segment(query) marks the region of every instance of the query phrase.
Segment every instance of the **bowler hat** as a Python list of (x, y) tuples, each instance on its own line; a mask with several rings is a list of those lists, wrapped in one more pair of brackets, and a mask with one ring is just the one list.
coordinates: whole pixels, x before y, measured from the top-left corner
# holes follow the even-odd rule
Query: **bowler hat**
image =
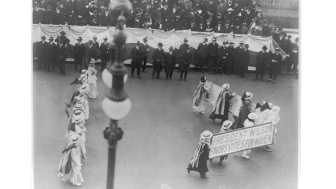
[(263, 50), (267, 50), (267, 46), (265, 44), (262, 48)]
[(160, 42), (159, 41), (158, 46), (162, 47), (164, 45)]
[(65, 35), (66, 33), (63, 31), (60, 32), (61, 35)]

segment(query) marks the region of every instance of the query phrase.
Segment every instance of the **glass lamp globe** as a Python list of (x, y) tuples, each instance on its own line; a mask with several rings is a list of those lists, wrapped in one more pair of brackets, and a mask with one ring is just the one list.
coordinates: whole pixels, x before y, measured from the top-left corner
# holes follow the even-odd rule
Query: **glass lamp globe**
[[(110, 88), (112, 88), (112, 83), (113, 77), (111, 73), (106, 69), (104, 69), (104, 71), (102, 73), (102, 79), (106, 85)], [(124, 76), (124, 83), (126, 83), (128, 76), (126, 73)]]
[(114, 120), (119, 120), (123, 118), (130, 112), (131, 108), (131, 102), (129, 98), (125, 99), (124, 101), (118, 102), (113, 101), (106, 97), (105, 97), (103, 101), (102, 102), (102, 107), (106, 115), (110, 118)]

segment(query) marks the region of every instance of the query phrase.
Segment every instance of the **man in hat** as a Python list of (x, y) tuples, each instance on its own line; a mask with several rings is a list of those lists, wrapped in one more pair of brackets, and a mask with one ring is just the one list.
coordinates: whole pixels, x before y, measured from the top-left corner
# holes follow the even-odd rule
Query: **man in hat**
[(173, 29), (176, 30), (182, 30), (182, 24), (180, 18), (179, 14), (178, 16), (177, 14), (175, 17), (175, 20), (172, 24)]
[(182, 56), (187, 50), (189, 46), (188, 43), (188, 39), (186, 38), (184, 38), (184, 43), (180, 45), (178, 53), (177, 61), (179, 65), (177, 73), (178, 72), (180, 72), (181, 62)]
[(141, 44), (141, 48), (143, 52), (143, 64), (142, 68), (143, 66), (142, 72), (145, 73), (146, 65), (149, 52), (149, 46), (147, 42), (148, 42), (148, 38), (146, 36), (143, 40), (143, 42), (145, 43)]
[(174, 50), (172, 46), (169, 47), (169, 51), (170, 52), (166, 53), (165, 58), (165, 67), (166, 79), (168, 80), (172, 78), (172, 75), (174, 71), (176, 63), (176, 57), (174, 52), (172, 51)]
[(218, 25), (214, 28), (214, 32), (219, 33), (224, 33), (224, 30), (222, 26), (222, 21), (218, 21), (217, 24)]
[(199, 26), (197, 31), (201, 32), (205, 32), (205, 28), (203, 22), (203, 21), (199, 23)]
[(64, 23), (67, 25), (75, 25), (76, 24), (76, 20), (73, 13), (70, 13), (69, 16), (68, 20)]
[(51, 68), (53, 72), (55, 69), (55, 64), (57, 63), (55, 63), (57, 52), (57, 46), (54, 42), (54, 41), (53, 37), (50, 37), (49, 40), (49, 42), (47, 50), (47, 61), (46, 59), (47, 65), (47, 72), (50, 72), (50, 68)]
[(38, 65), (38, 69), (46, 68), (47, 54), (47, 47), (48, 45), (46, 41), (45, 42), (46, 37), (44, 36), (42, 36), (40, 42), (38, 42), (37, 47), (37, 55)]
[(222, 74), (227, 73), (227, 65), (228, 53), (228, 49), (227, 44), (228, 46), (228, 41), (223, 41), (223, 45), (219, 47), (218, 52), (217, 68), (217, 72), (218, 74)]
[(209, 74), (214, 74), (214, 71), (217, 64), (218, 55), (218, 51), (219, 47), (217, 43), (216, 42), (216, 38), (213, 38), (212, 41), (213, 42), (208, 45), (208, 62), (207, 60), (208, 64)]
[(156, 78), (159, 79), (160, 79), (160, 73), (162, 69), (162, 65), (164, 62), (164, 50), (162, 48), (163, 44), (161, 42), (158, 44), (158, 48), (154, 50), (153, 55), (152, 53), (153, 67), (152, 78), (153, 80), (156, 72)]
[(231, 33), (232, 31), (232, 27), (230, 25), (230, 21), (228, 20), (227, 19), (223, 28), (223, 33)]
[(195, 71), (199, 71), (203, 73), (203, 66), (204, 66), (206, 62), (206, 58), (208, 53), (207, 50), (208, 52), (208, 46), (207, 44), (208, 40), (205, 36), (203, 39), (203, 42), (199, 44), (199, 45), (196, 52), (197, 59), (195, 69)]
[(266, 82), (272, 82), (274, 84), (276, 82), (277, 76), (281, 67), (282, 59), (282, 57), (280, 53), (280, 49), (278, 48), (276, 48), (275, 52), (276, 53), (271, 55), (271, 60), (269, 70), (269, 80)]
[(100, 16), (99, 23), (100, 26), (105, 26), (107, 27), (112, 26), (111, 23), (111, 19), (109, 14), (109, 10), (107, 9), (105, 9), (104, 12), (104, 14)]
[(132, 68), (131, 73), (131, 77), (135, 76), (134, 75), (134, 69), (137, 69), (137, 76), (140, 80), (140, 69), (142, 65), (143, 53), (142, 48), (141, 50), (140, 43), (141, 45), (140, 41), (137, 41), (136, 46), (132, 49), (131, 54), (132, 62), (131, 64)]
[(206, 178), (206, 172), (208, 172), (207, 162), (209, 159), (209, 155), (210, 149), (211, 139), (213, 135), (210, 131), (205, 131), (201, 134), (199, 142), (193, 157), (191, 161), (188, 165), (187, 170), (189, 174), (191, 170), (192, 171), (196, 171), (200, 173), (201, 178), (207, 179)]
[(192, 31), (198, 31), (199, 30), (199, 26), (196, 22), (196, 19), (194, 15), (192, 18), (191, 16), (190, 29)]
[[(221, 128), (219, 133), (225, 133), (231, 130), (231, 127), (233, 123), (231, 121), (227, 120), (222, 123), (222, 128)], [(222, 161), (227, 159), (228, 157), (228, 155), (223, 155), (225, 156), (220, 156), (220, 160), (218, 164), (218, 166), (223, 166)], [(211, 162), (212, 162), (212, 159), (208, 160)]]
[(228, 50), (227, 61), (227, 74), (230, 75), (235, 73), (235, 52), (234, 43), (232, 42), (230, 42), (229, 46), (227, 52)]
[(101, 71), (103, 71), (105, 69), (107, 62), (109, 59), (109, 43), (107, 41), (107, 37), (105, 37), (103, 38), (104, 42), (102, 43), (101, 44), (99, 49), (100, 51), (101, 64), (102, 62), (101, 67)]
[(216, 120), (214, 119), (221, 119), (221, 123), (222, 123), (227, 120), (228, 120), (229, 111), (231, 98), (234, 97), (235, 93), (231, 93), (229, 90), (230, 86), (230, 84), (226, 83), (222, 85), (222, 90), (219, 94), (217, 98), (212, 112), (209, 117), (211, 119), (214, 121)]
[(94, 10), (92, 15), (90, 15), (89, 20), (89, 25), (92, 26), (99, 26), (99, 20), (98, 11), (96, 10)]
[(244, 44), (244, 49), (241, 55), (240, 63), (239, 64), (239, 68), (240, 76), (241, 78), (245, 78), (245, 72), (248, 71), (248, 65), (250, 61), (250, 56), (249, 49), (248, 51), (249, 46), (248, 44)]
[(86, 22), (82, 14), (78, 14), (75, 19), (75, 25), (80, 26), (85, 26), (86, 24)]
[[(256, 120), (258, 117), (256, 113), (249, 113), (247, 118), (244, 122), (244, 128), (251, 127), (255, 125), (254, 120)], [(244, 150), (242, 156), (243, 157), (247, 159), (251, 158), (247, 155), (247, 154), (251, 152), (251, 149), (247, 150)]]
[(253, 107), (251, 99), (253, 96), (253, 94), (249, 92), (244, 92), (244, 93), (241, 98), (242, 102), (243, 102), (239, 112), (239, 114), (236, 120), (235, 121), (233, 129), (239, 129), (244, 127), (244, 121), (247, 119), (248, 115), (254, 111), (252, 105)]
[(238, 74), (239, 72), (239, 67), (241, 59), (244, 49), (244, 42), (241, 41), (239, 44), (239, 45), (235, 50), (235, 55), (234, 62), (235, 60), (234, 64), (235, 74)]
[(74, 51), (75, 68), (74, 72), (78, 71), (77, 70), (78, 65), (79, 67), (79, 71), (81, 70), (81, 66), (83, 61), (84, 52), (85, 50), (85, 46), (86, 45), (82, 44), (82, 37), (78, 37), (78, 43), (75, 44)]
[(268, 52), (266, 52), (267, 48), (265, 45), (262, 47), (262, 51), (260, 51), (256, 57), (257, 64), (256, 68), (256, 72), (255, 81), (258, 79), (259, 73), (261, 76), (261, 81), (263, 81), (263, 78), (264, 72), (267, 67), (270, 63), (271, 59), (271, 54)]
[(98, 50), (99, 48), (99, 43), (97, 41), (97, 37), (95, 34), (93, 37), (93, 44)]
[(67, 43), (68, 45), (70, 41), (65, 35), (67, 34), (63, 31), (61, 31), (59, 36), (57, 36), (57, 39), (56, 37), (55, 42), (57, 42), (59, 47), (60, 44), (65, 44), (65, 47), (67, 47)]
[[(192, 59), (191, 46), (188, 45), (187, 50), (187, 51), (182, 54), (182, 61), (180, 67), (181, 72), (180, 77), (180, 79), (178, 80), (182, 81), (182, 77), (185, 82), (187, 77), (187, 72), (188, 74), (190, 67), (191, 62), (192, 64)], [(184, 74), (184, 78), (183, 76)]]
[(241, 26), (237, 23), (236, 23), (233, 28), (232, 30), (233, 34), (242, 34), (242, 30)]
[(244, 12), (243, 13), (242, 18), (244, 23), (248, 24), (247, 25), (248, 28), (251, 24), (252, 22), (252, 20), (255, 16), (255, 15), (251, 13), (251, 8), (249, 8)]
[(84, 55), (85, 59), (84, 66), (83, 64), (82, 68), (87, 69), (88, 67), (89, 62), (91, 62), (91, 59), (97, 60), (98, 56), (98, 50), (94, 44), (92, 40), (89, 40), (87, 46), (85, 48)]
[(65, 17), (64, 13), (62, 12), (61, 11), (59, 6), (58, 8), (57, 6), (56, 11), (55, 13), (54, 11), (52, 24), (57, 25), (64, 25)]
[(65, 75), (65, 61), (67, 57), (66, 56), (66, 46), (65, 48), (66, 41), (64, 40), (62, 40), (59, 45), (58, 50), (57, 56), (58, 64), (58, 65), (60, 72), (59, 74), (63, 74), (63, 78)]

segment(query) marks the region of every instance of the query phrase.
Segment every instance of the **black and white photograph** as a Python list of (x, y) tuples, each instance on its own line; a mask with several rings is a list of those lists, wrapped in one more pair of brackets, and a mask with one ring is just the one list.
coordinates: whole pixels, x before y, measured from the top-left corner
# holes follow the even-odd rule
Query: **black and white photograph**
[[(299, 189), (300, 159), (300, 118), (301, 47), (300, 0), (31, 0), (31, 64), (32, 145), (31, 187), (37, 189), (190, 189)], [(312, 148), (311, 156), (320, 156), (319, 151)], [(319, 87), (312, 83), (312, 91)], [(316, 96), (327, 93), (316, 92)]]

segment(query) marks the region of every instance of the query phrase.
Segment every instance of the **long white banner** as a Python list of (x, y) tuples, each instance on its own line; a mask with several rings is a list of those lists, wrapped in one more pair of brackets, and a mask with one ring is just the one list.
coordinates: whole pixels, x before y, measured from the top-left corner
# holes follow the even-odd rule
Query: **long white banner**
[(272, 123), (268, 123), (264, 124), (251, 127), (244, 128), (237, 130), (230, 131), (225, 133), (220, 133), (213, 135), (211, 143), (209, 158), (213, 158), (241, 151), (258, 147), (263, 146), (269, 145), (273, 143), (275, 125), (272, 125)]

